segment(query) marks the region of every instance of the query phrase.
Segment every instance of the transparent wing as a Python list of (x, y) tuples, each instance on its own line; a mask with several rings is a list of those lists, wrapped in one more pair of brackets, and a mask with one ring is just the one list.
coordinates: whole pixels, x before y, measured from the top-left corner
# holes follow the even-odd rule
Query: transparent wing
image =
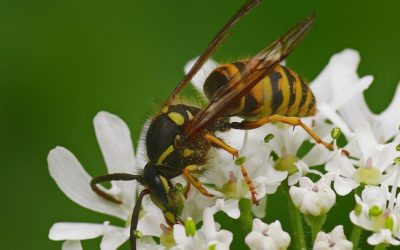
[(164, 106), (170, 105), (171, 103), (176, 97), (184, 88), (191, 80), (193, 77), (207, 60), (209, 58), (213, 55), (222, 44), (226, 38), (230, 29), (234, 26), (239, 19), (250, 11), (250, 10), (261, 2), (261, 0), (248, 0), (227, 22), (219, 31), (214, 37), (205, 50), (197, 60), (191, 69), (184, 77), (176, 87), (170, 95), (164, 104)]
[(243, 71), (234, 75), (231, 80), (231, 83), (225, 85), (220, 89), (217, 92), (210, 101), (207, 107), (198, 113), (186, 127), (184, 132), (189, 140), (194, 138), (204, 129), (215, 122), (218, 118), (223, 116), (229, 109), (236, 102), (247, 93), (275, 67), (290, 54), (293, 50), (300, 42), (312, 25), (315, 19), (315, 14), (312, 14), (293, 27), (286, 33), (278, 38), (251, 59), (247, 61)]

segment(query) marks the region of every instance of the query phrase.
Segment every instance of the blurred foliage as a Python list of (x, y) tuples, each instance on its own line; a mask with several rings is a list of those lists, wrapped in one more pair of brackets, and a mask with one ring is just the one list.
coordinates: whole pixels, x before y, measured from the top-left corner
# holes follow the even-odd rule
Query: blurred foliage
[[(182, 67), (187, 61), (200, 53), (217, 30), (243, 2), (238, 0), (167, 1), (157, 0), (148, 1), (120, 0), (116, 1), (98, 0), (77, 1), (23, 0), (2, 0), (0, 4), (0, 141), (2, 179), (1, 234), (4, 240), (2, 249), (60, 249), (61, 243), (48, 240), (47, 233), (52, 224), (59, 221), (101, 222), (115, 219), (86, 210), (71, 202), (57, 187), (48, 174), (46, 158), (48, 151), (57, 145), (63, 145), (75, 153), (90, 174), (97, 175), (105, 172), (105, 168), (92, 125), (92, 119), (98, 111), (105, 110), (115, 113), (127, 122), (132, 131), (132, 137), (136, 142), (142, 123), (168, 94), (183, 76)], [(366, 94), (371, 109), (379, 113), (389, 104), (400, 76), (398, 59), (400, 59), (399, 2), (389, 0), (379, 4), (373, 0), (300, 1), (296, 0), (280, 1), (267, 1), (243, 19), (235, 29), (230, 39), (216, 55), (216, 59), (226, 61), (254, 54), (261, 48), (309, 13), (314, 11), (318, 14), (315, 26), (301, 45), (288, 59), (288, 64), (307, 79), (312, 80), (326, 64), (331, 55), (345, 48), (353, 48), (359, 51), (362, 59), (359, 69), (360, 75), (373, 74), (376, 80)], [(334, 218), (329, 219), (325, 228), (330, 231), (338, 218), (347, 218), (352, 206), (338, 198), (338, 207), (333, 210)], [(268, 221), (285, 217), (280, 207), (286, 206), (272, 196)], [(83, 243), (87, 249), (97, 249), (99, 240)], [(346, 234), (351, 231), (347, 225)]]

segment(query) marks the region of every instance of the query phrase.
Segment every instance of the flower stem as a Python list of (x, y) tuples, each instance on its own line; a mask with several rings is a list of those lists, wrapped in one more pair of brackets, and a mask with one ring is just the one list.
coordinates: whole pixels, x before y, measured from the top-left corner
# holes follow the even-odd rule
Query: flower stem
[(293, 204), (289, 194), (289, 189), (287, 183), (282, 183), (280, 187), (281, 192), (284, 196), (286, 200), (286, 204), (288, 204), (288, 211), (289, 219), (291, 223), (293, 231), (293, 238), (292, 242), (296, 243), (295, 244), (295, 248), (294, 249), (302, 250), (306, 250), (307, 248), (303, 226), (302, 218), (300, 213), (299, 211)]
[(380, 245), (376, 245), (374, 248), (374, 250), (385, 250), (386, 248), (386, 244), (378, 244)]
[[(358, 249), (359, 241), (361, 237), (363, 230), (362, 228), (356, 225), (354, 225), (352, 231), (350, 238), (350, 239), (353, 244), (353, 249)], [(363, 188), (363, 186), (360, 186), (354, 190), (354, 194), (356, 194), (359, 196), (360, 196)]]
[(248, 199), (243, 198), (239, 200), (239, 204), (240, 214), (239, 220), (243, 231), (247, 234), (248, 233), (252, 230), (252, 226), (253, 216), (251, 210), (251, 201)]
[(326, 214), (319, 216), (315, 216), (309, 215), (305, 216), (305, 220), (310, 227), (311, 229), (312, 237), (312, 241), (313, 243), (318, 233), (319, 232), (320, 232), (322, 227), (326, 220)]

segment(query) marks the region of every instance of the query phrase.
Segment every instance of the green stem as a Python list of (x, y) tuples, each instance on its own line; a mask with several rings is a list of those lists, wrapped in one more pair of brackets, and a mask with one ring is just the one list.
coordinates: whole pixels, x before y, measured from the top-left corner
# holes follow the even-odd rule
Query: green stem
[(243, 198), (239, 200), (239, 204), (240, 214), (239, 220), (242, 228), (245, 233), (247, 234), (252, 231), (252, 226), (253, 216), (251, 210), (251, 202), (249, 199), (245, 199)]
[(360, 238), (363, 230), (359, 226), (355, 225), (354, 224), (352, 231), (350, 239), (353, 244), (353, 250), (357, 250), (358, 248)]
[(310, 226), (312, 235), (312, 241), (313, 243), (315, 239), (319, 231), (320, 233), (321, 229), (324, 224), (326, 220), (326, 214), (323, 215), (319, 216), (313, 216), (309, 215), (305, 216), (305, 219), (308, 225)]
[(378, 244), (380, 245), (376, 245), (374, 248), (374, 250), (385, 250), (386, 248), (386, 244)]
[(292, 242), (296, 243), (295, 244), (295, 248), (294, 249), (302, 250), (306, 250), (307, 248), (303, 226), (302, 217), (299, 211), (294, 205), (291, 200), (289, 193), (289, 189), (287, 183), (282, 183), (280, 187), (281, 190), (286, 200), (286, 204), (288, 204), (288, 213), (289, 219), (291, 223), (293, 231), (293, 237)]
[[(359, 243), (363, 230), (362, 228), (356, 225), (354, 225), (352, 231), (350, 238), (350, 239), (353, 244), (353, 250), (354, 250), (358, 249)], [(354, 190), (354, 194), (356, 194), (359, 196), (360, 196), (363, 189), (363, 186), (359, 186), (358, 188)], [(357, 204), (355, 205), (356, 209), (357, 209)]]

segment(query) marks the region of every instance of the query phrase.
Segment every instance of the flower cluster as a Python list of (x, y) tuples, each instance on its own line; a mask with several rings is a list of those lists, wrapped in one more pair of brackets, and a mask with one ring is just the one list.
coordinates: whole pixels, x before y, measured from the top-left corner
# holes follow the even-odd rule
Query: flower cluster
[[(219, 227), (213, 216), (220, 211), (239, 222), (246, 235), (244, 241), (250, 249), (287, 249), (291, 244), (297, 249), (357, 249), (361, 233), (372, 232), (367, 241), (371, 245), (400, 245), (400, 196), (396, 190), (400, 179), (400, 135), (399, 131), (400, 119), (396, 109), (400, 104), (400, 87), (398, 87), (392, 102), (382, 114), (372, 114), (362, 94), (374, 80), (371, 76), (359, 77), (356, 72), (360, 58), (356, 51), (348, 49), (333, 56), (328, 64), (310, 85), (317, 101), (317, 113), (314, 117), (302, 118), (303, 123), (310, 127), (321, 139), (334, 144), (334, 150), (329, 151), (322, 145), (315, 143), (303, 128), (277, 124), (267, 124), (259, 128), (246, 131), (233, 130), (216, 135), (232, 146), (237, 148), (256, 189), (260, 205), (251, 204), (251, 195), (237, 162), (228, 153), (215, 148), (211, 149), (212, 159), (207, 163), (209, 171), (200, 177), (200, 181), (214, 197), (206, 197), (193, 188), (189, 189), (184, 200), (180, 223), (168, 228), (162, 212), (155, 205), (143, 206), (140, 215), (138, 227), (141, 237), (137, 241), (138, 249), (229, 249), (235, 233)], [(60, 146), (49, 152), (48, 159), (50, 174), (62, 191), (73, 201), (86, 208), (119, 218), (125, 223), (125, 227), (115, 226), (106, 221), (98, 224), (84, 223), (56, 223), (50, 230), (49, 239), (63, 241), (64, 250), (82, 249), (80, 241), (102, 236), (100, 248), (104, 250), (116, 249), (129, 239), (130, 218), (139, 188), (135, 181), (123, 182), (112, 181), (109, 189), (98, 186), (102, 191), (122, 201), (120, 205), (106, 200), (91, 191), (90, 183), (92, 179), (72, 153)], [(146, 163), (145, 142), (140, 139), (135, 155), (128, 126), (115, 115), (102, 111), (94, 119), (95, 132), (109, 173), (138, 173)], [(337, 195), (354, 197), (354, 210), (347, 216), (354, 225), (350, 241), (346, 238), (342, 225), (337, 225), (329, 234), (321, 231), (331, 209), (336, 203)], [(267, 198), (271, 194), (282, 195), (289, 207), (292, 233), (288, 235), (288, 227), (277, 220), (271, 223), (264, 222), (276, 219), (266, 216)], [(201, 94), (205, 78), (219, 65), (210, 59), (192, 80), (193, 85)], [(186, 73), (192, 67), (194, 60), (185, 65)], [(311, 239), (307, 238), (307, 230), (311, 230)], [(305, 228), (302, 222), (303, 218), (309, 227)], [(180, 182), (179, 177), (173, 181)]]

